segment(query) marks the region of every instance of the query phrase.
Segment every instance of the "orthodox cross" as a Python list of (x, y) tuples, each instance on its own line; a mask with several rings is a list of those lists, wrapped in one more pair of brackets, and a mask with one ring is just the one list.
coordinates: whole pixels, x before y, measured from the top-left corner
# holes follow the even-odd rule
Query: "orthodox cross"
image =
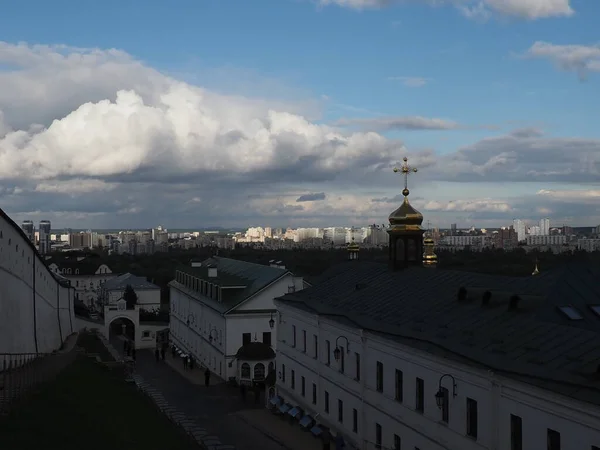
[(400, 168), (394, 167), (393, 171), (396, 173), (401, 172), (404, 177), (404, 186), (403, 195), (407, 197), (409, 193), (408, 188), (408, 175), (411, 173), (415, 173), (419, 170), (410, 166), (407, 161), (408, 161), (407, 157), (404, 157), (402, 166)]

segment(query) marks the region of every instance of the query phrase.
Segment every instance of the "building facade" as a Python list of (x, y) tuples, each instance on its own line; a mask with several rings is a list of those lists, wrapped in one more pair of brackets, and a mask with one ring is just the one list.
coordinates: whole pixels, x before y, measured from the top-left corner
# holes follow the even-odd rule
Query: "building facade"
[(176, 272), (176, 278), (170, 284), (171, 315), (170, 320), (170, 336), (174, 345), (191, 355), (221, 378), (228, 379), (238, 377), (236, 356), (241, 347), (252, 342), (262, 342), (275, 348), (274, 334), (276, 329), (274, 298), (303, 288), (302, 278), (296, 277), (280, 265), (262, 265), (226, 258), (214, 257), (188, 267), (180, 267)]
[[(344, 439), (346, 447), (366, 450), (387, 449), (468, 450), (482, 449), (507, 450), (524, 449), (571, 450), (580, 449), (599, 450), (600, 437), (600, 300), (596, 288), (600, 272), (592, 267), (570, 266), (524, 278), (489, 275), (437, 269), (430, 237), (410, 244), (421, 232), (422, 215), (409, 205), (406, 187), (404, 205), (390, 215), (390, 260), (388, 265), (354, 259), (330, 269), (313, 287), (275, 299), (278, 310), (276, 388), (279, 402), (296, 406), (317, 425), (311, 430), (316, 435), (325, 430)], [(423, 247), (422, 257), (414, 258), (415, 250)]]
[(100, 303), (99, 294), (104, 283), (116, 277), (118, 275), (113, 273), (107, 265), (94, 262), (93, 259), (53, 261), (49, 263), (49, 267), (52, 271), (63, 276), (71, 282), (71, 286), (75, 289), (75, 299), (81, 301), (87, 306), (92, 309), (98, 309), (102, 307)]

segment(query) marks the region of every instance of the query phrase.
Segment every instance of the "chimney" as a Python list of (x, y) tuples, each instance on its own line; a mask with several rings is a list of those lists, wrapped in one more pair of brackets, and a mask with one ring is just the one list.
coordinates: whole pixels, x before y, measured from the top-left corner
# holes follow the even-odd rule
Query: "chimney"
[(285, 269), (285, 266), (282, 261), (276, 261), (275, 263), (275, 267), (277, 267), (281, 269)]
[(218, 273), (217, 268), (218, 267), (210, 266), (208, 268), (208, 277), (211, 278), (216, 278)]

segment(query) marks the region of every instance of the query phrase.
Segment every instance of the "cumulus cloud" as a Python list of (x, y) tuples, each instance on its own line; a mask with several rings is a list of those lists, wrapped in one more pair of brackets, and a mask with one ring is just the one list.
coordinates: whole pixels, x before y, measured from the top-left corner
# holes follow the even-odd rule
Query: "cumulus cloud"
[(381, 132), (396, 130), (401, 130), (405, 131), (414, 130), (451, 130), (459, 128), (459, 124), (451, 120), (438, 118), (429, 118), (418, 116), (410, 117), (387, 117), (365, 118), (343, 118), (334, 123), (338, 126), (355, 126), (363, 129)]
[(326, 199), (326, 194), (323, 192), (319, 193), (306, 194), (299, 196), (296, 200), (296, 202), (306, 202), (321, 201)]
[[(293, 103), (222, 94), (166, 76), (121, 51), (0, 43), (0, 115), (0, 195), (3, 208), (16, 219), (50, 219), (59, 226), (106, 228), (162, 225), (181, 227), (267, 225), (314, 226), (381, 223), (402, 197), (395, 197), (403, 181), (391, 171), (405, 155), (420, 169), (411, 201), (438, 224), (455, 222), (457, 216), (497, 218), (501, 212), (517, 216), (543, 208), (556, 214), (576, 214), (576, 201), (568, 203), (548, 195), (536, 195), (537, 190), (552, 190), (552, 182), (599, 182), (600, 141), (580, 138), (553, 138), (532, 127), (480, 140), (453, 153), (437, 154), (435, 150), (409, 151), (401, 141), (383, 137), (380, 132), (392, 130), (452, 130), (463, 127), (452, 120), (406, 116), (369, 119), (346, 119), (329, 126), (310, 121)], [(524, 203), (519, 199), (457, 196), (452, 201), (444, 193), (420, 188), (433, 180), (498, 182), (536, 181), (540, 183)], [(365, 129), (358, 131), (341, 129), (341, 125)]]
[(600, 45), (556, 45), (548, 42), (538, 41), (531, 46), (523, 56), (535, 59), (544, 59), (550, 61), (563, 70), (576, 72), (583, 81), (589, 72), (600, 72)]
[[(529, 20), (541, 19), (555, 17), (568, 17), (573, 15), (574, 11), (571, 6), (571, 0), (425, 0), (424, 2), (432, 6), (447, 5), (452, 5), (460, 9), (467, 17), (476, 19), (487, 18), (493, 14)], [(411, 3), (411, 0), (319, 0), (320, 5), (330, 5), (334, 4), (343, 7), (358, 9), (381, 8), (395, 4), (402, 4)]]

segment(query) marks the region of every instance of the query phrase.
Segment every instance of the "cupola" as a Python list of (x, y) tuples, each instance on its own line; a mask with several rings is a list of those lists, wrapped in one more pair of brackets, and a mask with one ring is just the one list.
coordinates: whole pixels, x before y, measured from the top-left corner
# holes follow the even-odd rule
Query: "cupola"
[(425, 237), (423, 241), (424, 252), (423, 255), (423, 265), (426, 267), (435, 267), (437, 264), (438, 258), (435, 252), (435, 247), (434, 249), (435, 244), (433, 239), (428, 233)]
[(355, 241), (354, 236), (349, 244), (348, 242), (347, 248), (348, 254), (348, 260), (358, 260), (359, 252), (360, 248), (358, 244)]

